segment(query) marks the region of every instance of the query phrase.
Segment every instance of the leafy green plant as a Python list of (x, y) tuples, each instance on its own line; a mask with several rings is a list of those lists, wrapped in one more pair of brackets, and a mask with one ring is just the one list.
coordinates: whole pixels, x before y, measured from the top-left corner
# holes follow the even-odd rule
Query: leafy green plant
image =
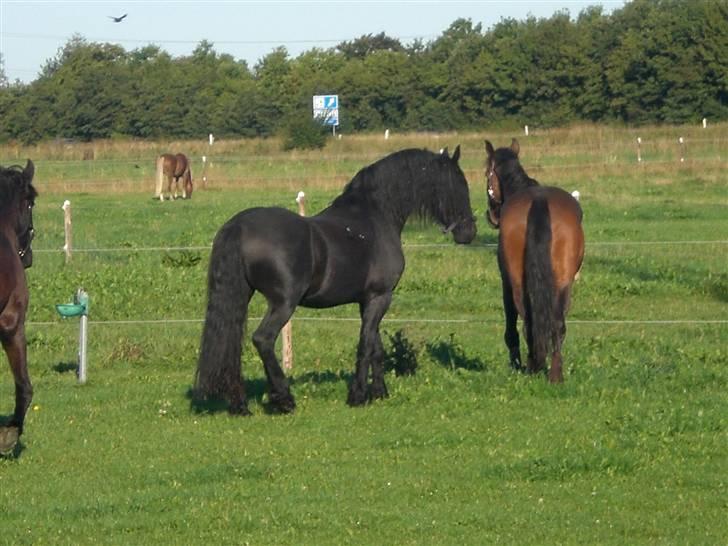
[(413, 344), (408, 340), (402, 329), (396, 331), (393, 335), (388, 333), (387, 336), (390, 346), (385, 355), (384, 366), (386, 371), (393, 370), (397, 376), (414, 375), (418, 364), (417, 359), (417, 352)]
[(182, 268), (187, 267), (195, 267), (202, 259), (201, 255), (197, 252), (183, 250), (175, 254), (169, 253), (165, 253), (162, 259), (162, 264), (168, 267)]

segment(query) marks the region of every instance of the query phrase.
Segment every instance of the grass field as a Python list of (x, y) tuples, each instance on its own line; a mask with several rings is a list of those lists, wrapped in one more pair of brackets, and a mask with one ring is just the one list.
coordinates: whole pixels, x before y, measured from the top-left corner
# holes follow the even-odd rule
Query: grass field
[[(36, 209), (35, 265), (30, 270), (29, 359), (36, 394), (19, 450), (0, 461), (0, 542), (11, 544), (368, 544), (727, 544), (728, 538), (728, 191), (726, 147), (728, 124), (707, 129), (680, 127), (629, 129), (586, 127), (537, 132), (521, 140), (523, 165), (539, 181), (581, 191), (588, 251), (567, 324), (564, 386), (550, 386), (540, 377), (521, 377), (508, 371), (493, 231), (484, 220), (483, 137), (507, 145), (511, 135), (405, 135), (385, 141), (379, 137), (345, 137), (320, 152), (280, 152), (275, 141), (221, 142), (214, 154), (208, 187), (196, 189), (193, 200), (161, 203), (152, 199), (154, 157), (165, 145), (138, 143), (55, 144), (28, 149), (0, 147), (2, 165), (33, 157), (40, 196)], [(249, 342), (243, 356), (253, 417), (242, 419), (191, 410), (189, 398), (204, 310), (208, 248), (218, 227), (239, 209), (272, 203), (295, 209), (295, 192), (306, 190), (310, 214), (322, 209), (357, 169), (392, 150), (406, 146), (453, 147), (460, 142), (480, 231), (473, 245), (459, 248), (433, 226), (410, 223), (403, 234), (407, 267), (382, 328), (390, 335), (401, 330), (417, 351), (419, 366), (414, 377), (387, 376), (390, 399), (352, 410), (345, 402), (359, 332), (356, 307), (297, 311), (293, 321), (294, 357), (291, 388), (299, 406), (293, 416), (268, 415), (263, 369)], [(68, 301), (80, 285), (90, 293), (89, 381), (81, 387), (75, 380), (78, 320), (61, 321), (52, 305)], [(74, 256), (65, 263), (62, 200), (72, 200)], [(0, 416), (11, 411), (13, 386), (8, 370), (0, 374)], [(172, 143), (197, 155), (210, 152), (204, 144)], [(686, 161), (679, 162), (678, 135), (687, 139)], [(634, 138), (642, 137), (642, 164), (636, 163)], [(255, 297), (249, 314), (259, 318), (264, 304)], [(82, 161), (84, 149), (93, 149), (94, 160)]]

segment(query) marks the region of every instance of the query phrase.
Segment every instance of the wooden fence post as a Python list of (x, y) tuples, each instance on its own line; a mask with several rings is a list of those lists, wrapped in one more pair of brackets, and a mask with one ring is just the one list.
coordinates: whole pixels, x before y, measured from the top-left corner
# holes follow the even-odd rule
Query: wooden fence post
[(685, 154), (685, 143), (683, 137), (679, 137), (678, 141), (680, 145), (680, 163), (684, 162)]
[(65, 200), (62, 207), (64, 214), (64, 223), (65, 243), (63, 249), (65, 253), (65, 259), (66, 263), (70, 262), (72, 249), (72, 228), (71, 205), (70, 200)]
[(206, 190), (207, 184), (207, 156), (203, 154), (202, 159), (203, 166), (202, 169), (202, 176), (201, 174), (202, 182), (202, 188)]
[[(283, 368), (286, 370), (291, 370), (293, 366), (292, 337), (292, 325), (290, 319), (284, 326), (282, 330), (282, 354)], [(299, 216), (305, 216), (305, 195), (303, 191), (299, 191), (296, 200), (298, 207)]]
[(642, 161), (641, 154), (641, 137), (637, 137), (637, 159), (638, 163)]

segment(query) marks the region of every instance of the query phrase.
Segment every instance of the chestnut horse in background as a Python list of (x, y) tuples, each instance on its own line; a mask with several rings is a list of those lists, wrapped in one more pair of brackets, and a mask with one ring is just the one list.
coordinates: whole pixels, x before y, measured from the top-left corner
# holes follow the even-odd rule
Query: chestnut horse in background
[(28, 371), (25, 321), (29, 300), (29, 293), (24, 270), (32, 265), (33, 259), (31, 245), (34, 235), (32, 212), (37, 193), (32, 184), (34, 169), (32, 161), (28, 160), (25, 168), (18, 166), (6, 168), (0, 167), (0, 341), (6, 354), (13, 374), (15, 387), (15, 410), (10, 420), (0, 423), (0, 453), (5, 454), (13, 451), (23, 430), (25, 416), (32, 399), (33, 391)]
[[(164, 191), (163, 187), (165, 177), (167, 181), (167, 191), (170, 200), (176, 199), (180, 188), (180, 179), (182, 179), (182, 192), (181, 194), (183, 199), (191, 198), (193, 190), (193, 184), (189, 160), (184, 154), (179, 153), (175, 155), (171, 154), (162, 154), (157, 160), (157, 180), (155, 198), (158, 197), (162, 202), (164, 199)], [(172, 194), (172, 184), (174, 180), (175, 188), (174, 194)]]
[(547, 356), (552, 356), (548, 377), (551, 382), (563, 382), (561, 349), (566, 331), (565, 317), (569, 309), (572, 285), (581, 267), (584, 254), (584, 236), (582, 226), (582, 211), (578, 202), (571, 194), (557, 187), (541, 186), (524, 171), (518, 159), (520, 146), (514, 138), (510, 147), (495, 149), (489, 141), (484, 141), (487, 154), (486, 173), (488, 192), (488, 222), (499, 231), (498, 262), (501, 274), (506, 325), (505, 342), (510, 352), (510, 366), (517, 370), (522, 370), (517, 323), (518, 314), (522, 317), (528, 348), (527, 372), (534, 373), (545, 369)]

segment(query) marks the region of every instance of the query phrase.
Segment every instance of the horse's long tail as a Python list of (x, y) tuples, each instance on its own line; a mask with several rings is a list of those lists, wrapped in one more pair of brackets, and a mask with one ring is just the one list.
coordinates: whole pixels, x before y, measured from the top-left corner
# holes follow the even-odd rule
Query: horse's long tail
[(156, 178), (155, 193), (154, 197), (159, 198), (162, 193), (163, 189), (163, 173), (164, 157), (162, 156), (158, 156), (156, 164)]
[(229, 224), (221, 229), (214, 241), (210, 260), (208, 276), (208, 301), (193, 394), (195, 399), (221, 398), (229, 401), (234, 407), (244, 398), (241, 367), (241, 354), (243, 333), (249, 301), (253, 291), (244, 275), (241, 242), (241, 225)]
[(533, 371), (543, 370), (555, 331), (554, 308), (555, 292), (550, 250), (552, 233), (548, 204), (545, 198), (539, 196), (532, 203), (527, 220), (525, 255), (525, 291), (524, 303), (526, 310), (526, 320), (528, 324), (532, 358)]

